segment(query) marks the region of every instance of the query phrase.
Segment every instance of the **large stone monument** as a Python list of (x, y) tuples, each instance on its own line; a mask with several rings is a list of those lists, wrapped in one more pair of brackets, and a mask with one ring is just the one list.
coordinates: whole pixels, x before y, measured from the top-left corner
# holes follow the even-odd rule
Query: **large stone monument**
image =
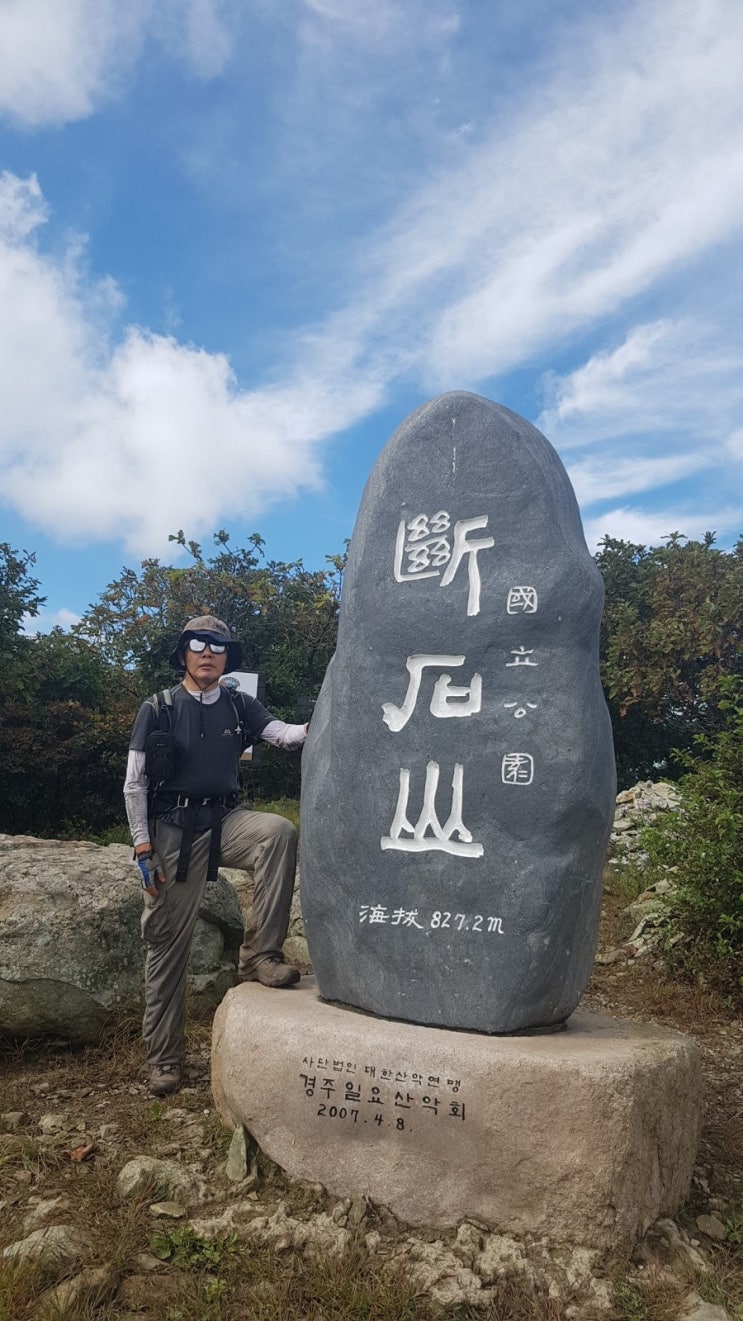
[(674, 1032), (574, 1012), (588, 978), (596, 946), (603, 861), (614, 811), (615, 785), (610, 725), (598, 674), (598, 634), (603, 594), (599, 575), (585, 545), (575, 498), (559, 458), (542, 435), (517, 415), (475, 395), (457, 392), (437, 398), (414, 413), (389, 441), (371, 474), (356, 525), (344, 584), (337, 652), (326, 677), (304, 754), (301, 840), (302, 906), (316, 979), (287, 994), (249, 983), (227, 994), (214, 1020), (213, 1085), (218, 1110), (229, 1123), (245, 1125), (267, 1153), (293, 1176), (321, 1182), (339, 1196), (369, 1195), (412, 1224), (447, 1225), (476, 1216), (498, 1229), (607, 1248), (628, 1245), (660, 1214), (673, 1214), (688, 1190), (698, 1136), (701, 1074), (694, 1044)]
[(346, 571), (337, 650), (318, 701), (303, 764), (302, 831), (302, 902), (309, 948), (321, 996), (387, 1016), (433, 1025), (504, 1033), (561, 1024), (576, 1006), (591, 972), (597, 937), (603, 864), (614, 812), (616, 787), (610, 722), (600, 683), (598, 649), (604, 586), (584, 540), (577, 503), (560, 458), (537, 429), (504, 408), (469, 393), (441, 395), (415, 412), (392, 437), (375, 466), (363, 497)]

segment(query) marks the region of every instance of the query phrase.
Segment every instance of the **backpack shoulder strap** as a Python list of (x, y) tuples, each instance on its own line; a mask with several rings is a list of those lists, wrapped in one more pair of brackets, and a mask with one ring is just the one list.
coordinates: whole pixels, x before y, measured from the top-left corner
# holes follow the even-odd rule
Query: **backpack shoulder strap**
[(246, 705), (245, 694), (240, 690), (235, 692), (230, 690), (229, 693), (235, 712), (238, 724), (235, 732), (244, 734), (246, 715)]
[(173, 697), (176, 689), (165, 689), (150, 696), (147, 700), (153, 707), (157, 719), (160, 730), (167, 732), (170, 730), (171, 721), (170, 712), (173, 706)]

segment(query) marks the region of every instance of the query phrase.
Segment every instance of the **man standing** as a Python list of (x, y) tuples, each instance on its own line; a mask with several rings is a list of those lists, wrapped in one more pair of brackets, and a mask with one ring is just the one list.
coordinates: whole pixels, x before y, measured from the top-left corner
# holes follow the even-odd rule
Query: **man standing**
[(146, 943), (144, 1035), (152, 1094), (162, 1097), (180, 1088), (184, 1055), (184, 1017), (186, 974), (192, 937), (207, 881), (216, 879), (218, 866), (254, 869), (255, 893), (250, 926), (245, 931), (238, 964), (239, 981), (257, 980), (269, 987), (288, 988), (299, 980), (299, 972), (282, 961), (281, 950), (287, 932), (296, 866), (297, 838), (293, 825), (282, 817), (238, 806), (240, 756), (244, 748), (260, 739), (287, 749), (302, 747), (308, 726), (287, 724), (273, 717), (257, 700), (239, 692), (234, 697), (219, 683), (223, 675), (240, 667), (243, 652), (224, 623), (210, 614), (188, 620), (168, 663), (185, 674), (182, 683), (162, 702), (151, 698), (140, 707), (132, 732), (124, 793), (128, 818), (143, 886), (142, 935)]

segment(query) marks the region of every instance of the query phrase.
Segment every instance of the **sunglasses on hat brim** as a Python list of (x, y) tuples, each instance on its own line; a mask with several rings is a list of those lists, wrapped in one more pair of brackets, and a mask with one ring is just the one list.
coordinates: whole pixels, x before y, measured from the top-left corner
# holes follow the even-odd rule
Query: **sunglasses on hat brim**
[(186, 643), (187, 650), (197, 654), (202, 653), (208, 646), (213, 655), (221, 655), (225, 653), (227, 649), (227, 644), (222, 642), (216, 642), (212, 637), (191, 636)]

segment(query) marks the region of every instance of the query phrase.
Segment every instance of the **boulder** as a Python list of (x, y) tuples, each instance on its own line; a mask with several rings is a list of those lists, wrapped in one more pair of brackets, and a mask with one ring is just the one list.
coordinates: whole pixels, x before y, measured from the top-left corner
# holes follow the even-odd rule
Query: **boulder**
[(345, 571), (336, 654), (327, 672), (303, 754), (302, 833), (302, 903), (310, 955), (322, 997), (396, 1019), (494, 1034), (560, 1025), (575, 1008), (590, 974), (598, 936), (602, 872), (617, 792), (610, 721), (600, 681), (598, 647), (604, 587), (585, 542), (575, 497), (559, 457), (542, 434), (511, 411), (470, 393), (454, 392), (430, 401), (403, 423), (378, 458), (364, 494)]
[[(144, 954), (140, 933), (141, 895), (129, 846), (0, 836), (0, 1035), (23, 1038), (54, 1035), (79, 1043), (96, 1041), (114, 1012), (135, 1006), (141, 997)], [(242, 939), (242, 917), (234, 890), (223, 878), (208, 888), (200, 912), (190, 969), (192, 990), (203, 991), (216, 983), (221, 994), (235, 980), (236, 953)]]
[(699, 1135), (701, 1075), (699, 1052), (689, 1037), (652, 1025), (622, 1022), (600, 1015), (576, 1013), (561, 1033), (497, 1036), (425, 1027), (352, 1012), (320, 1000), (310, 977), (297, 988), (280, 994), (256, 983), (241, 984), (226, 995), (214, 1017), (211, 1082), (217, 1110), (229, 1126), (244, 1125), (261, 1150), (296, 1180), (323, 1184), (331, 1195), (347, 1199), (368, 1197), (411, 1225), (452, 1228), (463, 1219), (478, 1219), (502, 1233), (618, 1251), (633, 1244), (660, 1215), (673, 1215), (688, 1192)]
[[(300, 871), (297, 867), (287, 935), (283, 948), (284, 958), (294, 964), (309, 965), (310, 961), (301, 908), (300, 883)], [(245, 926), (249, 926), (252, 909), (254, 892), (254, 879), (252, 871), (239, 869), (221, 868), (220, 873), (234, 888), (241, 907)]]

